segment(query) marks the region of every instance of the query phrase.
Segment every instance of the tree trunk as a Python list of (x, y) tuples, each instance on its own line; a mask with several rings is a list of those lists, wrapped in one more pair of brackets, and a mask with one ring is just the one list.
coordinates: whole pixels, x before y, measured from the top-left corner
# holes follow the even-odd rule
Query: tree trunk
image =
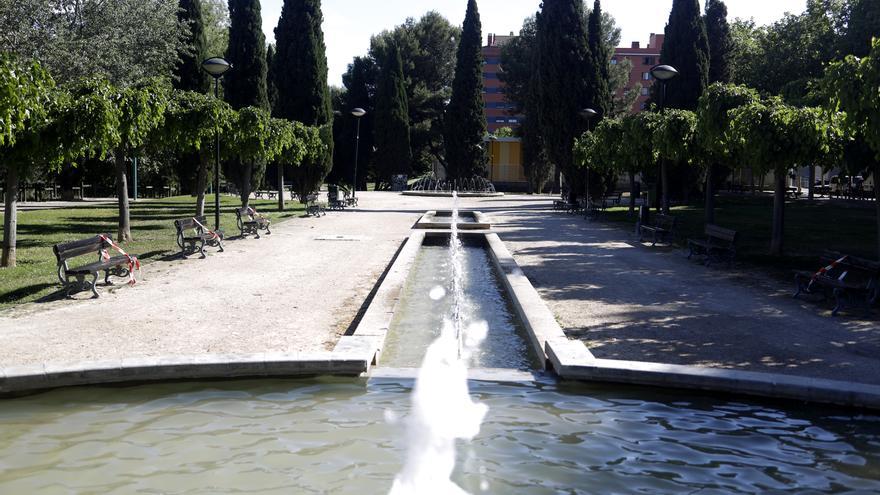
[(125, 157), (123, 150), (117, 150), (115, 154), (115, 160), (117, 172), (117, 190), (119, 213), (117, 240), (119, 242), (127, 242), (132, 240), (130, 225), (130, 216), (128, 196), (127, 175)]
[(205, 204), (207, 184), (207, 171), (209, 164), (210, 156), (203, 152), (199, 152), (199, 167), (197, 176), (196, 189), (197, 200), (196, 203), (196, 216), (205, 216)]
[(251, 191), (251, 181), (253, 165), (252, 163), (241, 163), (241, 186), (242, 186), (240, 191), (241, 207), (245, 208), (249, 206), (249, 198)]
[(711, 163), (707, 165), (706, 176), (706, 181), (705, 190), (706, 194), (705, 203), (705, 220), (706, 224), (715, 224), (715, 202), (714, 179), (714, 167)]
[(668, 168), (667, 161), (665, 158), (661, 160), (661, 173), (662, 195), (662, 210), (664, 214), (669, 214), (669, 195), (668, 172)]
[(814, 200), (814, 185), (816, 177), (815, 165), (810, 165), (809, 169), (808, 188), (808, 198), (810, 201)]
[[(763, 193), (765, 188), (766, 174), (762, 174), (761, 179), (760, 177), (759, 188), (761, 193)], [(785, 178), (783, 176), (783, 183)]]
[(877, 217), (877, 258), (880, 262), (880, 162), (874, 165), (873, 176), (875, 199), (875, 205)]
[(629, 213), (632, 214), (635, 209), (635, 201), (636, 199), (634, 194), (635, 192), (635, 174), (631, 172), (629, 174), (630, 190)]
[(753, 196), (757, 194), (756, 187), (755, 179), (753, 170), (750, 170), (749, 174), (750, 180), (750, 185), (751, 193)]
[(285, 207), (284, 192), (284, 168), (283, 164), (279, 163), (277, 165), (278, 196), (278, 211), (284, 211)]
[(12, 165), (7, 169), (4, 220), (4, 232), (2, 248), (2, 259), (0, 259), (0, 267), (14, 268), (16, 264), (17, 222), (17, 197), (19, 190), (19, 172), (16, 166)]
[(786, 193), (786, 170), (781, 171), (777, 170), (774, 175), (775, 181), (774, 207), (773, 212), (772, 234), (770, 251), (770, 255), (781, 256), (783, 252), (784, 222), (785, 201)]

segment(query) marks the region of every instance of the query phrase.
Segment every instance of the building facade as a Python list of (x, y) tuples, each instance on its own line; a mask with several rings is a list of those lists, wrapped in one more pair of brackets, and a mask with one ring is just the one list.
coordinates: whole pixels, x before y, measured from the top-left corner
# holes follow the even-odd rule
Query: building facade
[(483, 107), (487, 122), (488, 133), (493, 133), (500, 128), (507, 127), (515, 129), (520, 126), (521, 117), (511, 114), (515, 106), (506, 100), (503, 90), (504, 84), (500, 81), (499, 74), (501, 70), (501, 46), (515, 36), (511, 31), (510, 35), (504, 36), (489, 33), (487, 39), (487, 45), (482, 47), (483, 67)]
[(616, 48), (611, 63), (615, 65), (629, 59), (632, 65), (629, 81), (624, 91), (638, 88), (639, 94), (632, 108), (632, 113), (636, 113), (645, 109), (650, 95), (650, 89), (654, 82), (653, 77), (650, 72), (651, 68), (660, 63), (660, 54), (664, 40), (664, 35), (651, 33), (647, 47), (642, 48), (640, 42), (632, 42), (630, 48)]

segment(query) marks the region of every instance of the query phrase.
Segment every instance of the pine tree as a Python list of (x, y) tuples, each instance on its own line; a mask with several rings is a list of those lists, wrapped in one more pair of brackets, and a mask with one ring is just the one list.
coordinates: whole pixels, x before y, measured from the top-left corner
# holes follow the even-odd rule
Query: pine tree
[(482, 87), (481, 21), (475, 0), (469, 0), (463, 25), (461, 39), (458, 46), (455, 73), (452, 85), (452, 96), (445, 115), (445, 144), (448, 176), (453, 179), (462, 179), (477, 176), (485, 176), (486, 156), (483, 145), (483, 139), (487, 132), (486, 121), (483, 113)]
[[(666, 94), (664, 100), (664, 107), (692, 110), (696, 109), (698, 100), (708, 85), (709, 61), (709, 45), (704, 22), (700, 12), (698, 0), (674, 0), (669, 19), (665, 29), (665, 38), (660, 57), (660, 63), (673, 66), (680, 74), (666, 84)], [(652, 101), (659, 102), (661, 84), (654, 84), (652, 91)]]
[(284, 0), (278, 25), (275, 29), (276, 46), (275, 59), (275, 85), (277, 89), (276, 115), (280, 118), (298, 121), (310, 126), (322, 126), (322, 136), (327, 146), (326, 154), (296, 168), (293, 176), (298, 195), (303, 196), (316, 191), (332, 167), (333, 142), (332, 137), (332, 110), (329, 88), (327, 82), (327, 63), (322, 25), (323, 19), (320, 0)]
[(707, 0), (706, 5), (705, 22), (709, 46), (709, 53), (710, 57), (708, 77), (709, 84), (717, 82), (726, 83), (730, 82), (732, 77), (732, 67), (730, 61), (734, 46), (727, 18), (727, 8), (723, 0)]
[(581, 172), (574, 169), (573, 150), (575, 139), (586, 130), (586, 123), (579, 113), (590, 104), (589, 82), (592, 59), (589, 48), (582, 0), (546, 0), (536, 18), (538, 38), (537, 60), (538, 68), (537, 78), (539, 122), (543, 130), (543, 141), (550, 160), (566, 175), (572, 192), (580, 190)]
[(175, 71), (173, 84), (176, 89), (205, 93), (210, 87), (210, 76), (202, 69), (201, 64), (206, 57), (206, 51), (207, 41), (204, 29), (201, 7), (201, 0), (179, 0), (178, 21), (188, 26), (189, 34), (184, 41), (186, 48), (179, 53), (180, 60)]
[(235, 67), (223, 76), (225, 98), (235, 110), (248, 106), (268, 109), (266, 53), (265, 38), (262, 29), (261, 10), (259, 0), (229, 0), (229, 13), (230, 17), (229, 42), (226, 58)]
[(588, 107), (598, 112), (598, 118), (602, 118), (609, 114), (612, 108), (613, 98), (610, 83), (610, 67), (612, 53), (605, 41), (606, 35), (603, 24), (600, 0), (595, 0), (593, 9), (590, 13), (588, 21), (588, 43), (591, 60), (589, 67), (590, 72), (588, 81), (590, 85), (588, 89), (589, 103)]
[(377, 178), (381, 182), (390, 184), (393, 174), (410, 174), (412, 158), (410, 143), (409, 112), (400, 52), (397, 46), (392, 46), (383, 64), (377, 95), (374, 134), (374, 142), (377, 149), (373, 156)]

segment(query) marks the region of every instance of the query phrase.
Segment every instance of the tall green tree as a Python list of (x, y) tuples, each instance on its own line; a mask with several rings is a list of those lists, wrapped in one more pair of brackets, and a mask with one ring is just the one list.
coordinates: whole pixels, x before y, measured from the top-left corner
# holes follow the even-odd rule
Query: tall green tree
[(171, 74), (175, 67), (189, 29), (185, 24), (178, 21), (178, 0), (115, 0), (110, 7), (104, 0), (0, 1), (0, 50), (14, 53), (24, 57), (37, 59), (55, 80), (71, 82), (88, 77), (103, 77), (118, 86), (126, 86), (147, 78)]
[(598, 112), (598, 120), (611, 114), (613, 106), (613, 97), (610, 72), (613, 49), (608, 46), (605, 41), (607, 37), (604, 31), (603, 14), (601, 8), (600, 0), (595, 0), (593, 8), (588, 17), (588, 44), (591, 61), (589, 65), (590, 74), (588, 79), (589, 85), (587, 91), (589, 96), (588, 107)]
[(761, 173), (774, 172), (774, 203), (770, 255), (783, 255), (784, 240), (786, 181), (790, 171), (801, 164), (810, 163), (815, 157), (827, 152), (831, 131), (828, 117), (818, 108), (798, 108), (787, 105), (777, 96), (767, 100), (754, 102), (732, 110), (731, 138), (739, 149), (738, 153)]
[(877, 256), (880, 260), (880, 186), (880, 132), (880, 95), (877, 90), (880, 85), (880, 39), (875, 38), (872, 43), (872, 49), (869, 55), (860, 59), (851, 55), (829, 67), (824, 83), (827, 93), (831, 95), (831, 110), (841, 110), (845, 112), (843, 124), (852, 140), (851, 147), (858, 148), (861, 143), (867, 144), (873, 154), (873, 160), (868, 160), (869, 170), (873, 176), (877, 215)]
[(760, 100), (755, 90), (742, 86), (713, 83), (700, 98), (697, 111), (697, 134), (700, 141), (700, 147), (704, 154), (706, 171), (706, 182), (705, 221), (709, 224), (715, 223), (715, 182), (717, 177), (727, 175), (739, 162), (736, 152), (737, 148), (730, 141), (731, 110)]
[(266, 57), (267, 73), (267, 94), (270, 110), (274, 115), (276, 111), (278, 96), (278, 92), (276, 84), (277, 75), (276, 73), (277, 69), (275, 57), (275, 48), (273, 44), (270, 44), (267, 49)]
[(0, 170), (5, 171), (5, 191), (3, 240), (0, 267), (16, 267), (17, 221), (17, 201), (19, 180), (36, 164), (30, 152), (38, 150), (41, 146), (32, 146), (34, 139), (28, 139), (30, 135), (37, 134), (46, 123), (46, 112), (50, 102), (50, 93), (54, 85), (52, 78), (36, 63), (24, 64), (9, 55), (0, 55), (0, 153), (3, 157), (0, 161)]
[[(704, 22), (700, 10), (698, 0), (673, 0), (672, 9), (665, 30), (665, 37), (660, 57), (661, 63), (673, 66), (679, 71), (678, 76), (666, 84), (665, 107), (692, 110), (696, 109), (698, 99), (708, 85), (710, 60), (709, 56), (709, 43)], [(655, 84), (652, 88), (652, 101), (659, 103), (661, 84)]]
[(455, 74), (452, 85), (451, 100), (446, 112), (445, 123), (445, 144), (448, 176), (453, 179), (464, 179), (476, 176), (486, 176), (486, 155), (483, 144), (483, 139), (487, 132), (486, 121), (483, 112), (482, 89), (481, 21), (475, 0), (469, 0), (462, 29), (462, 33), (458, 48)]
[(202, 6), (203, 26), (206, 37), (206, 53), (208, 57), (219, 56), (226, 53), (228, 47), (229, 37), (229, 14), (227, 0), (203, 0)]
[(156, 140), (164, 148), (187, 154), (195, 154), (197, 166), (196, 177), (196, 198), (195, 216), (205, 215), (205, 191), (211, 175), (210, 168), (214, 155), (215, 132), (225, 137), (230, 131), (235, 118), (235, 113), (228, 104), (208, 95), (190, 91), (174, 91), (166, 113), (164, 125), (159, 129), (160, 136)]
[(327, 63), (322, 25), (323, 19), (320, 0), (284, 0), (278, 25), (275, 29), (276, 47), (275, 61), (276, 65), (275, 80), (278, 96), (275, 112), (278, 117), (298, 121), (306, 125), (322, 127), (322, 135), (327, 141), (326, 154), (311, 162), (307, 160), (295, 170), (293, 178), (298, 194), (302, 197), (316, 191), (332, 167), (333, 144), (332, 135), (332, 110), (327, 75)]
[(376, 103), (376, 116), (374, 130), (374, 143), (377, 149), (373, 156), (378, 183), (390, 185), (392, 176), (398, 174), (410, 175), (412, 156), (410, 146), (409, 111), (400, 54), (398, 48), (393, 46), (386, 66), (382, 68)]
[(543, 139), (549, 157), (566, 176), (571, 187), (571, 193), (574, 197), (580, 189), (578, 181), (581, 174), (574, 165), (573, 150), (575, 138), (585, 132), (586, 123), (579, 113), (592, 101), (589, 92), (591, 63), (593, 59), (589, 49), (584, 11), (582, 0), (555, 0), (543, 2), (541, 11), (536, 15), (537, 35), (537, 69), (536, 78), (538, 118), (543, 131)]
[(180, 59), (175, 70), (173, 84), (176, 89), (200, 92), (207, 92), (210, 85), (210, 76), (201, 68), (201, 62), (207, 58), (207, 40), (204, 29), (201, 5), (201, 0), (179, 0), (178, 22), (188, 27), (189, 32), (184, 41), (185, 46), (179, 55)]
[(731, 81), (732, 72), (731, 61), (731, 53), (733, 49), (733, 42), (727, 18), (728, 12), (725, 3), (721, 0), (707, 0), (705, 7), (705, 23), (709, 46), (709, 63), (708, 80), (709, 84), (718, 82), (727, 83)]
[[(334, 102), (334, 112), (339, 111), (338, 117), (334, 121), (334, 159), (333, 169), (327, 179), (336, 182), (349, 182), (353, 180), (354, 170), (355, 151), (357, 147), (357, 186), (361, 189), (365, 188), (373, 151), (373, 133), (375, 118), (376, 87), (379, 76), (379, 69), (372, 57), (355, 57), (342, 78), (345, 89)], [(363, 108), (367, 113), (358, 119), (350, 113), (355, 108)], [(357, 135), (358, 121), (360, 125), (359, 140)]]
[(251, 106), (268, 110), (266, 50), (265, 36), (262, 30), (261, 8), (259, 0), (229, 0), (229, 14), (230, 18), (229, 43), (225, 58), (235, 67), (224, 75), (223, 80), (225, 100), (235, 109)]
[(842, 42), (842, 50), (844, 54), (850, 54), (860, 57), (867, 56), (871, 50), (873, 38), (880, 36), (880, 2), (873, 0), (849, 0), (846, 15), (846, 26)]

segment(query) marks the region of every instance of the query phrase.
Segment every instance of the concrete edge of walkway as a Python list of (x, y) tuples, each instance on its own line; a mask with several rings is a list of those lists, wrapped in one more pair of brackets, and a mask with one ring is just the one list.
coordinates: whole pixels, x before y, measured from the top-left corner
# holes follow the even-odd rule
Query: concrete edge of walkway
[[(441, 197), (452, 197), (452, 192), (436, 191), (402, 191), (401, 194), (405, 196)], [(488, 192), (483, 193), (481, 192), (458, 192), (457, 196), (462, 198), (469, 197), (502, 197), (506, 194), (502, 192), (496, 192), (492, 193)]]
[[(497, 234), (490, 233), (485, 236), (491, 253), (491, 257), (511, 297), (512, 304), (525, 327), (534, 351), (546, 369), (548, 355), (546, 351), (548, 341), (563, 339), (568, 340), (555, 317)], [(582, 346), (587, 356), (593, 357), (586, 348)]]
[(358, 376), (367, 371), (369, 364), (363, 352), (346, 348), (329, 352), (301, 353), (264, 353), (237, 355), (232, 354), (127, 358), (116, 360), (86, 362), (69, 365), (46, 364), (0, 368), (0, 394), (9, 394), (64, 387), (131, 382), (150, 382), (172, 380), (254, 377), (285, 377), (321, 375)]
[(375, 293), (371, 302), (352, 334), (341, 337), (334, 349), (334, 352), (354, 353), (367, 358), (368, 370), (371, 365), (378, 364), (388, 331), (406, 285), (412, 266), (426, 236), (426, 231), (412, 231)]
[(780, 374), (650, 362), (598, 359), (594, 358), (583, 343), (565, 338), (549, 340), (546, 347), (547, 355), (555, 373), (563, 379), (662, 387), (673, 389), (685, 389), (727, 393), (740, 395), (821, 403), (878, 410), (880, 406), (880, 386), (875, 385)]

